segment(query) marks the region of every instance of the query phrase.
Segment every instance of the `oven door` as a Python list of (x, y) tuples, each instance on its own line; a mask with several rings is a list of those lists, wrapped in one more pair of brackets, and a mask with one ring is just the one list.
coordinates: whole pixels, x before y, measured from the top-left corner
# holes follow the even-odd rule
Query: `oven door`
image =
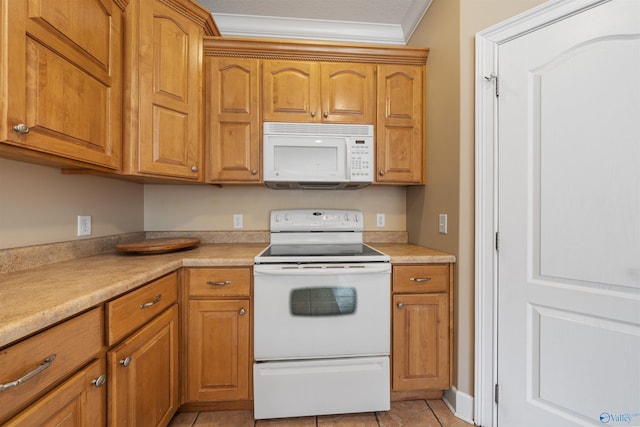
[(256, 361), (388, 355), (390, 351), (390, 265), (385, 263), (357, 264), (258, 265), (254, 266), (254, 352)]

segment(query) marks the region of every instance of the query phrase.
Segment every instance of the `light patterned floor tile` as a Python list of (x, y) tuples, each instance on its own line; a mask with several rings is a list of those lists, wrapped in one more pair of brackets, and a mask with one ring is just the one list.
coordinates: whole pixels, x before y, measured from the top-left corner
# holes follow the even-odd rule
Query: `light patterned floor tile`
[(440, 423), (424, 400), (418, 400), (414, 401), (410, 401), (392, 402), (390, 411), (376, 413), (381, 427), (412, 427), (416, 426), (425, 427), (441, 427)]
[(316, 427), (316, 417), (297, 417), (293, 418), (283, 418), (275, 419), (257, 420), (255, 426), (258, 427)]
[(200, 412), (195, 422), (194, 427), (254, 427), (253, 411), (249, 410), (231, 410), (228, 411)]
[(192, 427), (198, 415), (198, 412), (184, 412), (182, 413), (177, 413), (173, 418), (169, 424), (169, 427)]
[(361, 414), (347, 414), (337, 415), (317, 416), (317, 427), (378, 427), (378, 423), (374, 413), (363, 413)]

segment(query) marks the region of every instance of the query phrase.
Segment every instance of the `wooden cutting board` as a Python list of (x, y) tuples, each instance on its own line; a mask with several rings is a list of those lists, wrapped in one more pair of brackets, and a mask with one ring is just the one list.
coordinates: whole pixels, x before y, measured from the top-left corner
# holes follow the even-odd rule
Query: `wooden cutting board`
[(115, 249), (122, 252), (141, 253), (162, 253), (171, 252), (183, 249), (195, 247), (200, 244), (200, 239), (194, 238), (158, 238), (154, 239), (147, 239), (130, 243), (116, 245)]

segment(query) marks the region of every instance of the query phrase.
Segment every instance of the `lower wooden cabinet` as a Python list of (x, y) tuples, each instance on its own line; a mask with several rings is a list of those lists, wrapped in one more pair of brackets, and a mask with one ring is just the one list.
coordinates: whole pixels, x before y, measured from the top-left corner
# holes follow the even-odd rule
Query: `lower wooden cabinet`
[(450, 306), (451, 264), (434, 264), (432, 265), (410, 265), (393, 267), (392, 323), (393, 327), (392, 350), (392, 390), (398, 392), (421, 390), (445, 390), (450, 388), (450, 375), (451, 311)]
[(22, 341), (0, 350), (0, 425), (13, 417), (15, 425), (44, 425), (48, 423), (32, 422), (28, 420), (49, 420), (56, 414), (64, 418), (64, 411), (76, 410), (74, 419), (81, 419), (86, 415), (85, 408), (67, 408), (57, 407), (58, 404), (72, 402), (84, 393), (91, 396), (92, 403), (96, 393), (90, 393), (92, 382), (82, 379), (91, 374), (94, 380), (106, 372), (87, 368), (86, 365), (101, 357), (104, 339), (103, 308), (98, 307), (63, 322)]
[(104, 358), (95, 361), (77, 373), (9, 421), (5, 426), (22, 426), (26, 427), (39, 426), (56, 426), (60, 425), (77, 427), (92, 426), (104, 426), (106, 422), (105, 412), (106, 400), (106, 392)]
[(107, 353), (108, 369), (108, 421), (110, 426), (166, 426), (177, 410), (179, 405), (178, 390), (178, 305), (175, 304), (145, 325)]
[(187, 345), (186, 402), (221, 402), (251, 400), (251, 352), (250, 348), (251, 326), (251, 308), (250, 299), (251, 269), (246, 267), (240, 268), (193, 268), (187, 270), (188, 302), (187, 324), (185, 330)]

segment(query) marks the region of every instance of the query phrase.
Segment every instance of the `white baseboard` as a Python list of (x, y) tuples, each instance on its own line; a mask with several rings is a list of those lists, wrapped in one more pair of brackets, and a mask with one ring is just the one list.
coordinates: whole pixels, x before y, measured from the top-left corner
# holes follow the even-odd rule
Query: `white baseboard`
[(469, 423), (474, 424), (473, 418), (474, 420), (473, 407), (474, 409), (473, 397), (465, 393), (458, 390), (452, 386), (451, 389), (444, 392), (443, 400), (456, 417), (461, 419)]

